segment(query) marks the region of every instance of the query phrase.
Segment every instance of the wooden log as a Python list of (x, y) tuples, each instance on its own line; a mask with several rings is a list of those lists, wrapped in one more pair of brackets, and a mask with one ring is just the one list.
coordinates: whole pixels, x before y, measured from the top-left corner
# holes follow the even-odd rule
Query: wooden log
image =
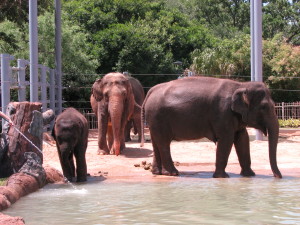
[[(41, 110), (42, 104), (38, 102), (11, 102), (8, 106), (6, 115), (9, 115), (15, 126), (9, 128), (8, 132), (9, 142), (8, 151), (8, 155), (11, 160), (14, 172), (18, 172), (23, 165), (26, 160), (24, 153), (27, 152), (35, 152), (41, 159), (43, 162), (42, 146), (43, 120)], [(27, 138), (23, 137), (24, 134)]]

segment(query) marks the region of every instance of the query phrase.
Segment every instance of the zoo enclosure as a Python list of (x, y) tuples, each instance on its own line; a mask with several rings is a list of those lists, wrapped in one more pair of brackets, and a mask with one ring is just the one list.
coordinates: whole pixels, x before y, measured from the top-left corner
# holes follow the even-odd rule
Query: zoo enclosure
[(275, 109), (278, 119), (286, 120), (289, 119), (300, 119), (300, 102), (287, 103), (281, 102), (283, 103), (275, 103)]
[[(17, 66), (10, 66), (14, 61), (14, 57), (7, 54), (1, 54), (0, 64), (1, 68), (0, 72), (1, 76), (1, 110), (6, 108), (7, 104), (12, 100), (12, 95), (17, 97), (17, 101), (29, 101), (29, 87), (30, 83), (28, 73), (29, 66), (29, 61), (22, 59), (17, 59)], [(43, 65), (39, 65), (38, 86), (38, 101), (42, 103), (42, 111), (46, 111), (48, 109), (52, 109), (57, 115), (58, 106), (67, 102), (60, 99), (58, 99), (56, 92), (59, 87), (58, 86), (56, 80), (55, 69), (51, 69)], [(300, 102), (288, 103), (275, 103), (275, 109), (278, 119), (286, 120), (289, 119), (300, 119)], [(94, 113), (92, 112), (91, 108), (86, 108), (76, 107), (76, 101), (71, 104), (83, 113), (88, 120), (90, 129), (97, 129), (97, 120)], [(178, 74), (133, 74), (133, 76), (172, 76), (178, 76)], [(83, 87), (79, 87), (85, 89), (90, 89), (93, 83), (88, 83)], [(64, 89), (73, 88), (65, 85)], [(144, 87), (145, 91), (151, 87)], [(86, 99), (85, 103), (89, 103), (89, 99)], [(95, 78), (100, 75), (94, 74)]]
[[(0, 68), (1, 80), (1, 110), (5, 112), (7, 106), (12, 100), (21, 102), (24, 101), (29, 101), (30, 82), (27, 70), (29, 70), (30, 61), (22, 59), (17, 59), (17, 65), (12, 67), (12, 63), (15, 63), (14, 57), (8, 54), (1, 54), (0, 57), (1, 58), (0, 62), (1, 70)], [(43, 112), (51, 108), (57, 115), (58, 106), (61, 105), (62, 99), (58, 99), (56, 94), (58, 89), (57, 81), (56, 77), (55, 70), (43, 65), (38, 65), (38, 78), (36, 78), (37, 83), (30, 83), (37, 86), (38, 91), (37, 96), (38, 102), (42, 102), (42, 110)]]

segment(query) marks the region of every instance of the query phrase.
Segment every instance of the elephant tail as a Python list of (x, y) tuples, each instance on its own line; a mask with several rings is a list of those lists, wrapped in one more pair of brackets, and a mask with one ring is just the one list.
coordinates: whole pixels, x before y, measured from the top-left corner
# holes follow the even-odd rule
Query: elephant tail
[(145, 118), (145, 114), (144, 103), (141, 108), (141, 140), (140, 147), (143, 147), (144, 145), (145, 140), (144, 133)]
[(142, 105), (141, 107), (135, 100), (134, 104), (138, 109), (142, 109)]

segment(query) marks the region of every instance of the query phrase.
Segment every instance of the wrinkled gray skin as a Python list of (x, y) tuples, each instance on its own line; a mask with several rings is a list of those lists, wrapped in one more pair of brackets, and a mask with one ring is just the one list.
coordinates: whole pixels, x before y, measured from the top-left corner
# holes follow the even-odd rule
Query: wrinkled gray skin
[[(125, 126), (130, 119), (133, 113), (134, 109), (134, 97), (133, 93), (128, 77), (120, 73), (108, 73), (101, 79), (96, 80), (92, 88), (92, 94), (90, 99), (92, 108), (94, 112), (97, 116), (98, 122), (98, 154), (112, 154), (119, 155), (125, 147), (125, 137), (124, 139)], [(105, 138), (107, 133), (108, 140)]]
[(146, 119), (151, 133), (151, 137), (154, 151), (152, 174), (174, 175), (178, 175), (178, 171), (174, 166), (170, 152), (170, 144), (172, 140), (192, 140), (205, 137), (217, 144), (216, 157), (216, 167), (213, 177), (218, 178), (224, 178), (229, 177), (225, 170), (230, 152), (233, 145), (235, 146), (241, 168), (241, 175), (246, 176), (254, 176), (255, 174), (251, 168), (249, 138), (246, 127), (253, 127), (260, 130), (269, 137), (269, 155), (271, 168), (275, 177), (281, 178), (282, 176), (277, 166), (276, 154), (279, 130), (278, 120), (275, 113), (274, 104), (270, 96), (270, 93), (263, 83), (257, 82), (246, 82), (242, 83), (224, 79), (211, 78), (205, 77), (190, 77), (157, 85), (150, 89), (147, 95), (142, 108), (142, 120)]
[(141, 107), (143, 103), (145, 96), (144, 90), (140, 82), (136, 79), (132, 77), (128, 77), (130, 83), (133, 91), (135, 102), (134, 111), (131, 118), (128, 122), (125, 128), (125, 141), (131, 141), (130, 132), (132, 127), (133, 129), (134, 127), (134, 134), (138, 134), (138, 140), (140, 143), (141, 139), (141, 133), (142, 135), (141, 128)]
[(74, 156), (76, 160), (76, 168), (77, 182), (83, 182), (87, 180), (87, 168), (85, 155), (87, 147), (88, 141), (88, 123), (86, 119), (80, 112), (73, 108), (67, 108), (57, 117), (52, 132), (52, 134), (56, 142), (59, 157), (64, 176), (71, 182), (74, 176), (75, 178), (75, 171)]

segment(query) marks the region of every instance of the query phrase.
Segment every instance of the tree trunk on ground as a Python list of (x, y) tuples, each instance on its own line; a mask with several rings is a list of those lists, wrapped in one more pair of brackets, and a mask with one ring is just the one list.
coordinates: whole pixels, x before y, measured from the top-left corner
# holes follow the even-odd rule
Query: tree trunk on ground
[[(26, 160), (24, 153), (27, 152), (35, 152), (40, 158), (43, 162), (43, 157), (42, 152), (39, 151), (42, 149), (43, 119), (41, 111), (42, 104), (37, 102), (11, 102), (8, 106), (7, 111), (7, 115), (9, 115), (15, 126), (8, 128), (9, 145), (8, 146), (8, 155), (11, 161), (12, 167), (14, 172), (18, 172), (23, 165)], [(17, 129), (21, 131), (30, 141), (29, 141), (18, 132)], [(36, 149), (39, 148), (40, 150)]]

